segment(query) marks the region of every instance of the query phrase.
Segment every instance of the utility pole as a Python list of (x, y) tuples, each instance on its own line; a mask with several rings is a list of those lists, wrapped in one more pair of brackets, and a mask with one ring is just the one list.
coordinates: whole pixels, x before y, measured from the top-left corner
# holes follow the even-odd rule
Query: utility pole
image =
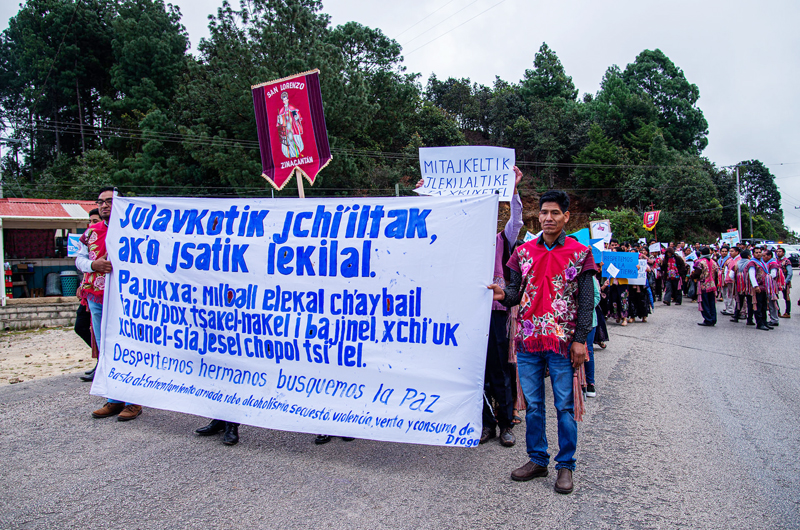
[[(741, 209), (741, 197), (740, 188), (739, 169), (739, 165), (735, 166), (736, 176), (737, 198), (738, 229), (740, 240), (742, 237), (742, 232)], [(751, 229), (751, 238), (752, 236), (752, 227)], [(752, 218), (751, 221), (752, 224)]]

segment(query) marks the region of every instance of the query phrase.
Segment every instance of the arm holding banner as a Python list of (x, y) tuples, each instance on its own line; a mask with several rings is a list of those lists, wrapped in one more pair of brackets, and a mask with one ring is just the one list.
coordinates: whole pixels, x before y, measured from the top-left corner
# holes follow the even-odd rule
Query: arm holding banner
[(504, 229), (506, 239), (512, 247), (516, 240), (523, 225), (522, 214), (523, 207), (517, 190), (517, 186), (522, 178), (522, 174), (518, 167), (514, 165), (515, 181), (513, 195), (510, 204), (510, 217)]

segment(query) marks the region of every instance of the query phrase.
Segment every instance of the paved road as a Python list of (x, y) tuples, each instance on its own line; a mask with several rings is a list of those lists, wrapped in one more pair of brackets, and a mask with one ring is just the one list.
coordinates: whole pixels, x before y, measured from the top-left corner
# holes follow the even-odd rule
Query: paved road
[[(91, 419), (88, 412), (102, 403), (73, 375), (0, 387), (0, 528), (335, 528), (369, 529), (428, 528), (800, 528), (800, 433), (798, 319), (782, 320), (780, 329), (767, 333), (722, 319), (717, 328), (700, 328), (696, 305), (658, 307), (649, 323), (611, 327), (612, 341), (598, 356), (598, 397), (588, 403), (589, 413), (580, 428), (576, 491), (568, 497), (553, 493), (555, 474), (523, 484), (510, 481), (509, 472), (525, 461), (523, 428), (517, 428), (518, 446), (508, 449), (492, 443), (471, 450), (361, 441), (314, 446), (311, 435), (242, 427), (242, 442), (233, 448), (190, 434), (207, 419), (149, 408), (133, 423)], [(549, 421), (549, 440), (556, 441), (555, 421)]]

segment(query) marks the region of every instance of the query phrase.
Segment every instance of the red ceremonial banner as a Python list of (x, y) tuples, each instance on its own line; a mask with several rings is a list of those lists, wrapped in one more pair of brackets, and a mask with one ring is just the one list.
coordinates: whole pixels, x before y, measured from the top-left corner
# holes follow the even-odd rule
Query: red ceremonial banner
[(332, 159), (327, 135), (319, 81), (319, 70), (314, 70), (253, 86), (252, 91), (264, 177), (278, 190), (283, 188), (296, 171), (313, 185), (316, 176)]
[(653, 230), (658, 222), (660, 211), (648, 211), (650, 212), (645, 212), (644, 217), (644, 228), (649, 231)]

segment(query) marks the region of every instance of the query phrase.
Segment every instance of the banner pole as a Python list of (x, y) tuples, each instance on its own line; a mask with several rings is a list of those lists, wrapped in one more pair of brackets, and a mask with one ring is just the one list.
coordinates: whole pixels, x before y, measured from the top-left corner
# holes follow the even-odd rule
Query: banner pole
[(295, 172), (295, 177), (297, 181), (297, 186), (298, 190), (299, 198), (305, 198), (303, 182), (302, 181), (302, 176), (296, 173)]

